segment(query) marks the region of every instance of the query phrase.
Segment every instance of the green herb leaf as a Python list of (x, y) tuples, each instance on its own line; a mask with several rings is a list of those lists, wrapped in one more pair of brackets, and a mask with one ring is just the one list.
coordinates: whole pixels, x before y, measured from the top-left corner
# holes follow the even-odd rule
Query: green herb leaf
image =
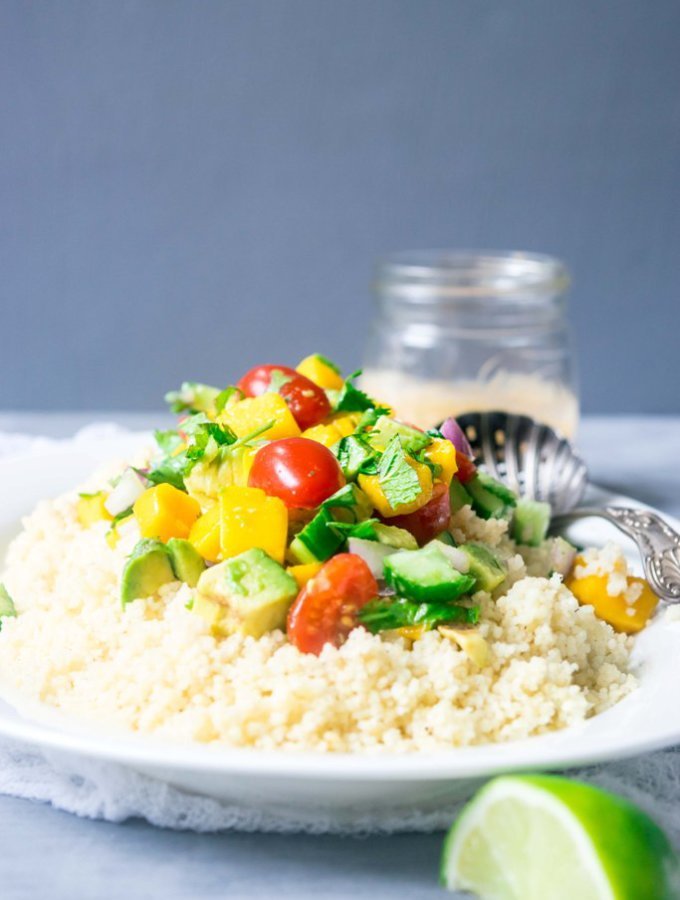
[(271, 372), (269, 384), (265, 392), (266, 393), (276, 393), (280, 394), (281, 388), (293, 380), (293, 376), (286, 374), (283, 370), (277, 369), (273, 369)]
[[(17, 614), (14, 602), (5, 585), (0, 583), (0, 617), (16, 617)], [(0, 629), (1, 627), (1, 621), (0, 623)]]
[(239, 395), (238, 399), (243, 399), (243, 394), (240, 389), (234, 386), (229, 386), (219, 393), (215, 399), (215, 411), (218, 416), (222, 412), (227, 404), (234, 396)]
[(318, 359), (318, 360), (337, 374), (341, 376), (341, 369), (332, 361), (327, 357), (321, 354), (317, 353), (313, 355)]
[(169, 405), (172, 412), (178, 414), (186, 411), (207, 413), (213, 411), (215, 407), (215, 402), (220, 393), (218, 388), (196, 382), (189, 381), (182, 384), (179, 391), (168, 392), (165, 396), (165, 400)]
[(399, 598), (379, 598), (366, 604), (359, 612), (358, 619), (372, 633), (403, 627), (422, 625), (428, 630), (438, 625), (453, 623), (475, 625), (479, 620), (479, 607), (467, 607), (441, 602), (417, 602)]
[(408, 463), (406, 453), (402, 447), (399, 437), (395, 436), (390, 441), (380, 459), (378, 470), (379, 483), (390, 505), (393, 509), (403, 504), (410, 503), (420, 495), (422, 489), (416, 472)]
[(183, 442), (182, 437), (174, 430), (167, 430), (163, 431), (157, 430), (154, 434), (155, 441), (163, 454), (168, 455), (172, 454)]
[(336, 411), (359, 412), (364, 412), (368, 410), (374, 410), (379, 411), (384, 414), (390, 411), (381, 405), (353, 384), (354, 380), (361, 374), (361, 369), (357, 371), (348, 376), (335, 404)]
[(343, 473), (348, 480), (354, 480), (360, 473), (367, 474), (376, 474), (378, 470), (378, 463), (379, 455), (362, 436), (354, 434), (341, 439), (333, 449)]

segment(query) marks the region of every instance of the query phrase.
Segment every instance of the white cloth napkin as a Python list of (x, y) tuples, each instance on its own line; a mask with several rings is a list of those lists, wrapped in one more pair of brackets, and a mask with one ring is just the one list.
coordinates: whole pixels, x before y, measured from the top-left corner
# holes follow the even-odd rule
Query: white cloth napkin
[[(324, 811), (302, 822), (289, 815), (275, 815), (255, 809), (226, 804), (203, 796), (192, 795), (118, 765), (24, 745), (0, 738), (0, 793), (43, 802), (83, 817), (117, 822), (139, 817), (157, 826), (174, 829), (207, 832), (223, 830), (352, 834), (389, 833), (439, 830), (451, 824), (460, 808), (460, 803), (435, 812), (412, 811), (406, 815), (364, 814), (340, 826)], [(626, 796), (645, 809), (665, 828), (676, 846), (680, 847), (680, 747), (631, 759), (573, 771), (569, 774)], [(0, 433), (0, 457), (40, 453), (55, 446), (80, 446), (125, 433), (114, 424), (99, 424), (86, 427), (68, 440)]]

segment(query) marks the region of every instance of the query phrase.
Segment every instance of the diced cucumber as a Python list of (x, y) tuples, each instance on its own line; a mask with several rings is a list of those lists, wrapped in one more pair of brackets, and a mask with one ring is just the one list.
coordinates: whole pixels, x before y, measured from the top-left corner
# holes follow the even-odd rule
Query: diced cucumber
[(503, 518), (515, 507), (517, 500), (512, 491), (500, 482), (480, 470), (466, 485), (466, 489), (471, 497), (474, 511), (482, 518)]
[(450, 483), (449, 492), (451, 509), (452, 513), (457, 511), (467, 505), (472, 507), (472, 498), (466, 488), (462, 485), (458, 479), (454, 477)]
[(290, 545), (290, 555), (300, 564), (325, 561), (338, 551), (344, 542), (345, 537), (331, 527), (334, 521), (333, 517), (329, 509), (322, 507), (310, 522), (303, 528)]
[(374, 449), (369, 445), (364, 437), (359, 435), (350, 435), (341, 439), (332, 449), (347, 480), (351, 481), (356, 478), (363, 466), (376, 459), (378, 455)]
[(475, 584), (474, 577), (460, 573), (451, 565), (443, 552), (432, 543), (420, 550), (400, 552), (388, 557), (384, 564), (385, 580), (399, 595), (417, 601), (450, 601), (468, 592)]
[(444, 531), (439, 534), (434, 540), (438, 541), (446, 545), (455, 547), (457, 545), (455, 540), (450, 532)]
[(374, 540), (369, 540), (358, 538), (350, 538), (348, 541), (348, 551), (361, 557), (366, 563), (376, 579), (382, 579), (384, 574), (383, 571), (385, 558), (399, 551), (394, 548)]
[(517, 543), (535, 547), (540, 545), (545, 539), (550, 522), (551, 509), (548, 503), (526, 499), (520, 499), (515, 509), (511, 529), (511, 536)]
[(488, 592), (495, 590), (505, 579), (507, 574), (505, 566), (499, 559), (486, 545), (475, 542), (469, 542), (459, 546), (458, 550), (463, 552), (467, 556), (469, 565), (469, 573), (474, 577), (476, 590), (482, 590)]
[(441, 541), (437, 537), (430, 543), (434, 546), (446, 557), (449, 562), (455, 569), (463, 574), (468, 573), (470, 567), (468, 557), (460, 548)]

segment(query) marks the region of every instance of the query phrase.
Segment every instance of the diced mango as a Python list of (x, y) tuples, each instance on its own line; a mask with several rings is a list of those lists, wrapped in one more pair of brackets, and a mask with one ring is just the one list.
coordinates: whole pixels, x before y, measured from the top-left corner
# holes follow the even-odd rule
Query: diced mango
[(271, 426), (259, 435), (260, 439), (272, 440), (300, 436), (300, 430), (287, 404), (279, 394), (272, 392), (263, 394), (257, 397), (244, 399), (230, 407), (224, 409), (219, 418), (220, 423), (228, 426), (240, 437), (245, 437), (270, 422)]
[(239, 554), (257, 546), (279, 563), (283, 563), (285, 554), (288, 530), (288, 512), (286, 506), (279, 498), (267, 496), (264, 491), (257, 488), (230, 486), (221, 491), (219, 500), (220, 520), (220, 543), (222, 558), (226, 559)]
[(636, 601), (629, 603), (623, 594), (611, 596), (607, 590), (607, 575), (588, 575), (579, 579), (573, 575), (566, 579), (566, 585), (581, 604), (593, 606), (596, 615), (611, 625), (615, 630), (631, 634), (639, 632), (647, 623), (659, 602), (658, 598), (644, 579), (628, 576), (628, 583), (642, 584), (642, 591)]
[(220, 535), (220, 511), (217, 503), (195, 521), (189, 534), (188, 540), (202, 557), (209, 562), (217, 562), (221, 560)]
[(287, 570), (292, 577), (294, 578), (300, 589), (304, 588), (308, 581), (317, 575), (322, 567), (323, 563), (310, 563), (305, 564), (290, 566)]
[(449, 485), (454, 475), (458, 469), (456, 458), (456, 451), (454, 445), (446, 439), (434, 438), (429, 446), (425, 449), (425, 456), (430, 462), (440, 466), (441, 470), (440, 474), (437, 476), (437, 480)]
[(329, 448), (338, 443), (341, 439), (354, 433), (361, 415), (360, 413), (337, 413), (324, 420), (321, 424), (312, 427), (303, 432), (302, 436), (320, 443)]
[(332, 424), (328, 425), (320, 424), (307, 429), (302, 433), (302, 437), (317, 442), (330, 449), (340, 440), (342, 436), (337, 429)]
[(358, 480), (359, 485), (368, 497), (377, 511), (385, 518), (412, 513), (424, 506), (432, 498), (433, 484), (432, 474), (429, 467), (408, 457), (408, 464), (416, 471), (422, 492), (411, 502), (399, 504), (393, 508), (386, 497), (380, 482), (378, 475), (359, 475)]
[(340, 390), (343, 386), (344, 382), (342, 377), (337, 369), (319, 354), (312, 354), (301, 361), (297, 367), (297, 371), (325, 390)]
[(76, 513), (78, 521), (84, 528), (88, 528), (99, 521), (111, 521), (113, 517), (106, 509), (104, 505), (107, 495), (103, 490), (95, 494), (79, 497), (76, 507)]
[(162, 483), (146, 490), (136, 501), (133, 508), (142, 536), (166, 542), (172, 538), (187, 538), (194, 523), (200, 515), (200, 507), (197, 501), (184, 492), (167, 483)]

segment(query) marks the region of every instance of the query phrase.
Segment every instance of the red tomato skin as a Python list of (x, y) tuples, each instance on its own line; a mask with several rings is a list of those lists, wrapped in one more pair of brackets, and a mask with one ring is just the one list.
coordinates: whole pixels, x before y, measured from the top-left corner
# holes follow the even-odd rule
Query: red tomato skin
[(403, 528), (410, 532), (416, 539), (421, 547), (441, 533), (448, 527), (451, 515), (449, 490), (447, 485), (440, 482), (434, 485), (431, 499), (424, 506), (412, 513), (387, 519), (387, 524)]
[(472, 479), (476, 473), (477, 469), (473, 460), (461, 453), (457, 451), (456, 456), (456, 460), (458, 467), (455, 477), (464, 485)]
[(300, 437), (272, 441), (261, 448), (255, 456), (248, 480), (248, 486), (263, 489), (268, 495), (278, 497), (291, 509), (315, 509), (345, 484), (343, 473), (335, 457), (328, 448), (315, 441)]
[(337, 647), (345, 641), (350, 631), (357, 626), (357, 613), (365, 604), (378, 595), (378, 584), (364, 560), (355, 554), (343, 553), (333, 557), (325, 563), (317, 575), (308, 582), (290, 608), (287, 623), (287, 635), (292, 644), (302, 652), (318, 655), (327, 643)]
[(278, 391), (289, 407), (299, 427), (303, 431), (319, 423), (331, 413), (331, 405), (323, 389), (306, 377), (290, 367), (268, 364), (255, 367), (247, 372), (238, 383), (238, 388), (248, 397), (259, 396), (268, 390), (274, 372), (278, 372), (289, 379)]

